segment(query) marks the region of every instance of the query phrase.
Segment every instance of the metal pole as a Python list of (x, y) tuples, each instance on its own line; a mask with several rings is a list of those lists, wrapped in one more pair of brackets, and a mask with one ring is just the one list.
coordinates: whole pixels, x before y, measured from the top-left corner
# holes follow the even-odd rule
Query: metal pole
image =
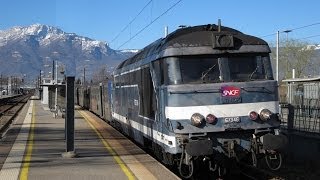
[(6, 95), (9, 95), (9, 77), (7, 77), (7, 84)]
[(39, 72), (39, 98), (41, 101), (42, 97), (41, 86), (42, 82), (41, 75), (41, 69)]
[(289, 131), (293, 130), (294, 124), (294, 107), (291, 103), (289, 104), (288, 105), (288, 116), (287, 123), (287, 127)]
[(10, 81), (9, 85), (10, 91), (10, 97), (12, 94), (13, 89), (12, 80), (12, 76), (10, 76)]
[(292, 78), (295, 79), (295, 69), (293, 67), (292, 72)]
[(165, 26), (165, 31), (164, 29), (165, 33), (164, 37), (167, 37), (168, 35), (168, 26)]
[(15, 95), (15, 88), (16, 84), (15, 86), (14, 76), (12, 76), (12, 87), (13, 95)]
[(276, 80), (279, 81), (279, 31), (277, 31), (277, 35), (276, 46)]
[(2, 90), (3, 92), (2, 85), (2, 73), (1, 76), (1, 80), (0, 81), (1, 85), (0, 90), (1, 88), (1, 97), (3, 93)]
[(14, 77), (15, 83), (15, 94), (18, 94), (18, 77), (16, 76)]
[(86, 82), (85, 77), (85, 68), (84, 66), (83, 74), (84, 78), (83, 76), (83, 85), (85, 85), (85, 80)]
[(74, 83), (75, 77), (67, 77), (66, 80), (66, 111), (65, 122), (66, 142), (66, 152), (62, 154), (63, 157), (70, 158), (76, 157), (76, 155), (74, 145)]
[(54, 78), (55, 72), (54, 65), (55, 67), (55, 61), (53, 59), (52, 72), (52, 80), (56, 79)]
[(57, 69), (58, 63), (56, 60), (56, 62), (55, 69), (56, 67), (55, 76), (56, 76), (55, 79), (55, 111), (57, 111), (58, 101), (57, 103), (58, 99), (58, 96), (57, 98), (58, 94), (58, 80)]
[(40, 77), (40, 85), (42, 83), (41, 80), (42, 82), (41, 75), (41, 69), (39, 73)]

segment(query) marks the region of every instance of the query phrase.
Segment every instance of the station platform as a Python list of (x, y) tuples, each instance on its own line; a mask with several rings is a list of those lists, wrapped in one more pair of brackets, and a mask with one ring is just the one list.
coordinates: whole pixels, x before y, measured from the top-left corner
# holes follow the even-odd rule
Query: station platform
[(55, 118), (48, 108), (42, 105), (39, 100), (30, 100), (21, 111), (11, 126), (10, 130), (6, 134), (0, 142), (0, 179), (5, 180), (28, 179), (66, 179), (70, 180), (93, 179), (106, 179), (110, 180), (115, 179), (162, 179), (171, 180), (179, 178), (160, 163), (137, 146), (116, 130), (90, 112), (76, 108), (75, 113), (75, 151), (77, 156), (74, 158), (69, 158), (61, 156), (66, 150), (65, 135), (65, 120), (61, 118)]

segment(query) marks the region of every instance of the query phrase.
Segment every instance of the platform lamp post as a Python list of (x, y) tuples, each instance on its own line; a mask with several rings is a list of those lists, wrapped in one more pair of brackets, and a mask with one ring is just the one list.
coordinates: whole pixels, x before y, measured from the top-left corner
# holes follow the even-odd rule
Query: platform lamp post
[[(288, 33), (292, 32), (293, 31), (289, 29), (287, 30), (281, 31), (277, 31), (276, 36), (276, 80), (279, 81), (279, 47), (280, 45), (279, 46), (280, 42), (280, 33), (286, 33), (286, 40), (288, 43)], [(287, 66), (288, 64), (288, 55), (287, 57)]]

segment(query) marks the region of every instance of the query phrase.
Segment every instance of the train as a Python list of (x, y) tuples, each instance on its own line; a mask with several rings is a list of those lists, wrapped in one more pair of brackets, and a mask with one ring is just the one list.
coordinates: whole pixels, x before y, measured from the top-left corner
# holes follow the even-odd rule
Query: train
[(177, 167), (182, 178), (189, 178), (193, 176), (199, 164), (203, 165), (210, 171), (224, 173), (230, 161), (244, 161), (256, 167), (259, 157), (265, 158), (270, 169), (275, 170), (280, 169), (282, 162), (281, 151), (286, 143), (286, 137), (280, 133), (280, 124), (278, 82), (274, 80), (270, 58), (270, 48), (266, 42), (260, 38), (248, 35), (229, 27), (222, 26), (219, 22), (218, 25), (213, 24), (183, 27), (176, 30), (165, 37), (155, 41), (141, 50), (135, 55), (119, 64), (112, 74), (112, 80), (107, 83), (94, 87), (77, 87), (77, 102), (82, 106), (94, 112), (142, 146), (150, 148), (157, 158), (165, 164)]

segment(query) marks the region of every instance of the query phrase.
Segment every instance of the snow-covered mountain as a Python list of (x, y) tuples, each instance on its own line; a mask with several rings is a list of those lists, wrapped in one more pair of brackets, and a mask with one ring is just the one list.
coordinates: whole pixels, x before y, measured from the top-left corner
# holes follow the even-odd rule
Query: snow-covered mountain
[(34, 24), (26, 27), (14, 27), (8, 30), (0, 31), (0, 73), (7, 75), (14, 75), (19, 76), (25, 74), (30, 78), (34, 78), (41, 70), (48, 74), (52, 66), (52, 61), (55, 60), (69, 67), (75, 67), (77, 76), (80, 77), (84, 68), (86, 68), (87, 77), (91, 75), (95, 72), (102, 68), (110, 70), (123, 60), (131, 56), (137, 52), (137, 50), (127, 50), (117, 51), (110, 48), (106, 42), (91, 39), (87, 37), (79, 36), (74, 33), (67, 33), (58, 28), (50, 26), (38, 24)]
[(313, 48), (315, 50), (320, 50), (320, 45), (318, 44), (314, 44), (316, 45), (309, 45), (308, 44), (307, 49), (309, 48)]

